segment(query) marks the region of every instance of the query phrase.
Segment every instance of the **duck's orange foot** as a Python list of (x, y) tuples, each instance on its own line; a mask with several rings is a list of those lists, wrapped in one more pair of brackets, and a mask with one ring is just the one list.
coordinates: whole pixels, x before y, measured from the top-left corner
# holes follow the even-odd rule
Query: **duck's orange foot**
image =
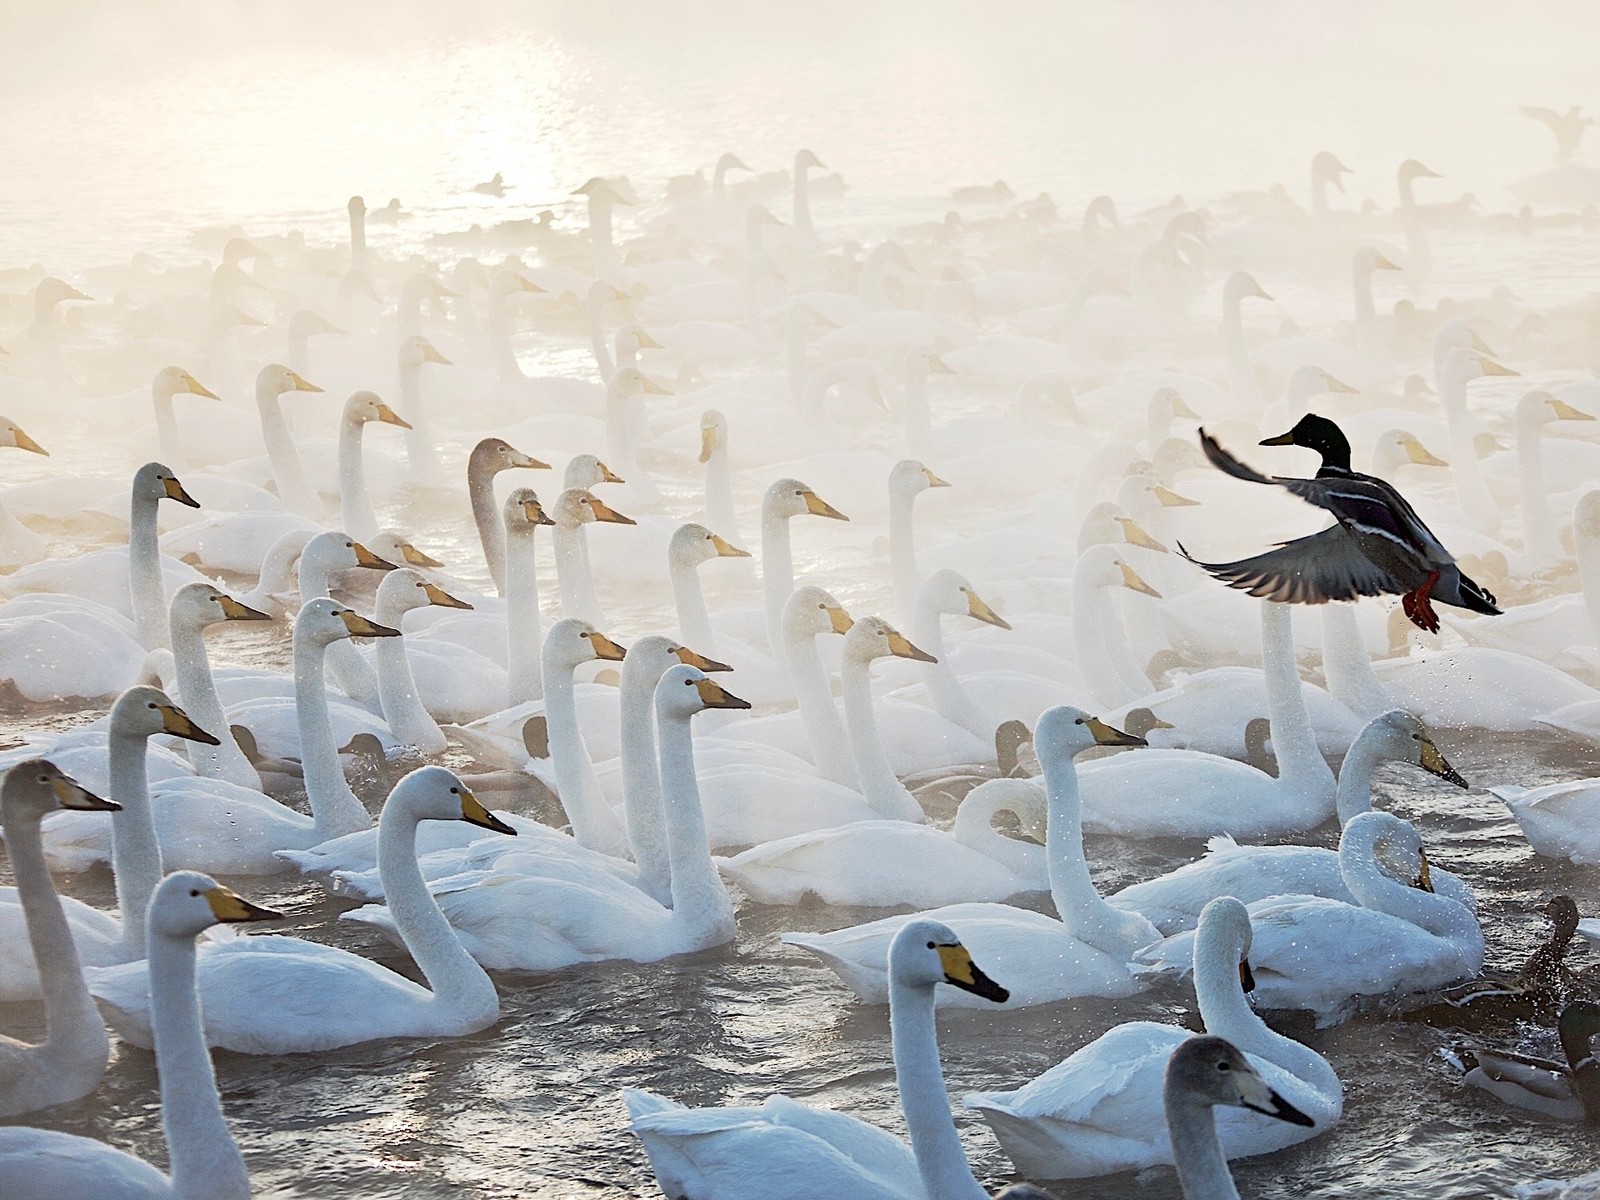
[(1440, 624), (1437, 616), (1430, 603), (1431, 592), (1439, 577), (1439, 570), (1433, 570), (1421, 587), (1402, 596), (1402, 608), (1409, 620), (1418, 627), (1430, 633), (1439, 633)]

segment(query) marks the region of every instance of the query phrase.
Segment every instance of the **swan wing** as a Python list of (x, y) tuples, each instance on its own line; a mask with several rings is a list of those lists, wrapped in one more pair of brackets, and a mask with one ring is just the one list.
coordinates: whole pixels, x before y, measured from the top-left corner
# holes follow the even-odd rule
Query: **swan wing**
[(96, 1140), (55, 1131), (22, 1126), (0, 1127), (0, 1194), (8, 1200), (74, 1200), (79, 1197), (115, 1197), (119, 1200), (171, 1200), (171, 1180), (148, 1163)]

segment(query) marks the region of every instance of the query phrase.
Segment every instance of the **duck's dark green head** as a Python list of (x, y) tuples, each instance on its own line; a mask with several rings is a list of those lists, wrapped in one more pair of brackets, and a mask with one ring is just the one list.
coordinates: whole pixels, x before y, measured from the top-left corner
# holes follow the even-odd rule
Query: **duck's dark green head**
[(1261, 446), (1295, 445), (1317, 451), (1322, 457), (1324, 466), (1334, 466), (1349, 470), (1351, 465), (1351, 448), (1348, 439), (1333, 421), (1315, 414), (1307, 414), (1287, 433), (1260, 441)]

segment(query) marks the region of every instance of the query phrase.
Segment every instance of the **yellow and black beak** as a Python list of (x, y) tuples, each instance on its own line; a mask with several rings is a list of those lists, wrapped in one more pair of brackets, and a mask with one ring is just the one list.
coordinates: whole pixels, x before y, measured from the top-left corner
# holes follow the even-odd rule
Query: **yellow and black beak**
[(220, 885), (206, 890), (203, 894), (214, 916), (219, 922), (234, 923), (283, 919), (283, 913), (258, 905), (246, 900), (230, 889)]
[(1447, 461), (1439, 458), (1428, 451), (1416, 437), (1409, 435), (1405, 435), (1402, 443), (1407, 455), (1408, 461), (1414, 464), (1428, 466), (1445, 467), (1449, 465)]
[(712, 533), (712, 542), (719, 557), (751, 557), (751, 552), (734, 546), (719, 535)]
[(1485, 357), (1480, 359), (1482, 366), (1482, 371), (1485, 376), (1495, 376), (1518, 377), (1522, 374), (1490, 358)]
[(387, 571), (396, 569), (395, 565), (379, 557), (359, 542), (354, 542), (351, 547), (358, 567)]
[(390, 424), (408, 430), (413, 428), (411, 424), (402, 418), (391, 408), (385, 403), (379, 402), (376, 407), (379, 422)]
[(1161, 553), (1170, 553), (1166, 546), (1153, 538), (1131, 517), (1115, 517), (1115, 521), (1122, 528), (1125, 543)]
[(697, 668), (702, 671), (709, 673), (729, 672), (733, 670), (732, 666), (707, 657), (686, 646), (679, 646), (675, 652), (677, 658), (683, 663)]
[(201, 505), (188, 494), (179, 480), (174, 476), (168, 476), (162, 481), (166, 497), (186, 506), (198, 509)]
[(937, 355), (930, 355), (928, 359), (928, 369), (930, 373), (945, 374), (949, 374), (953, 375), (957, 373), (954, 369), (947, 364), (944, 360)]
[(596, 465), (601, 475), (601, 482), (606, 483), (621, 484), (626, 482), (623, 478), (617, 475), (605, 464), (597, 461)]
[(1163, 507), (1173, 507), (1198, 506), (1200, 502), (1180, 494), (1162, 485), (1157, 485), (1151, 490)]
[(517, 830), (498, 818), (485, 807), (471, 791), (463, 786), (458, 789), (461, 806), (461, 819), (474, 825), (502, 834), (517, 836)]
[(469, 603), (454, 597), (433, 583), (424, 582), (423, 589), (428, 598), (431, 605), (455, 609), (472, 610), (473, 606)]
[(641, 380), (639, 389), (641, 393), (660, 395), (670, 395), (674, 393), (662, 387), (649, 378), (641, 375)]
[(174, 705), (156, 705), (161, 715), (164, 732), (169, 735), (207, 745), (219, 745), (220, 741), (217, 737), (197, 726), (181, 709)]
[(707, 709), (751, 709), (750, 702), (728, 692), (714, 681), (707, 679), (699, 679), (693, 681), (702, 703)]
[(715, 426), (707, 426), (701, 428), (701, 447), (698, 461), (703, 464), (709, 462), (718, 444), (717, 432)]
[(1248, 957), (1242, 957), (1239, 963), (1239, 978), (1242, 990), (1247, 994), (1254, 992), (1256, 985), (1256, 980)]
[(628, 525), (637, 525), (634, 519), (612, 509), (597, 498), (590, 496), (584, 502), (591, 510), (597, 522)]
[(941, 488), (954, 486), (952, 484), (938, 476), (931, 470), (924, 468), (924, 473), (929, 487), (934, 488)]
[(663, 345), (652, 336), (642, 329), (636, 329), (634, 333), (635, 342), (639, 349), (666, 349)]
[(1003, 618), (996, 613), (976, 592), (968, 590), (969, 611), (968, 615), (982, 622), (1010, 631), (1013, 627)]
[(119, 803), (99, 797), (57, 769), (55, 775), (51, 780), (51, 788), (59, 806), (64, 809), (76, 811), (121, 811), (122, 807)]
[(893, 656), (900, 658), (929, 663), (935, 663), (939, 660), (918, 648), (897, 631), (891, 629), (888, 634), (888, 645)]
[(820, 516), (838, 520), (849, 521), (848, 517), (822, 499), (809, 489), (802, 492), (808, 514)]
[(268, 621), (273, 620), (270, 615), (246, 605), (230, 596), (224, 595), (218, 595), (218, 602), (225, 619), (229, 621)]
[(44, 456), (49, 456), (50, 453), (19, 428), (13, 427), (12, 431), (15, 447)]
[(338, 615), (352, 636), (377, 637), (400, 637), (402, 631), (378, 624), (352, 610), (346, 609), (340, 611)]
[(940, 959), (946, 982), (956, 987), (997, 1003), (1005, 1003), (1009, 998), (1009, 991), (984, 974), (973, 961), (968, 950), (961, 943), (939, 945), (935, 947)]
[(525, 500), (522, 506), (525, 519), (531, 524), (536, 525), (554, 526), (556, 522), (545, 513), (539, 501), (535, 500)]
[(854, 623), (853, 619), (847, 611), (841, 607), (834, 605), (830, 605), (825, 607), (833, 633), (841, 635), (848, 633)]
[(1149, 585), (1127, 564), (1119, 562), (1118, 565), (1122, 575), (1123, 586), (1140, 593), (1157, 598), (1162, 598), (1161, 593)]
[(1144, 738), (1115, 728), (1096, 717), (1080, 718), (1080, 722), (1091, 733), (1096, 744), (1102, 746), (1143, 747), (1149, 745)]
[(1414, 885), (1418, 889), (1430, 893), (1434, 891), (1431, 876), (1431, 867), (1425, 849), (1419, 849), (1420, 868), (1418, 877)]
[(1378, 254), (1374, 265), (1375, 269), (1390, 270), (1402, 270), (1400, 266), (1394, 263), (1385, 256)]
[[(424, 341), (419, 348), (422, 356), (423, 361), (444, 365), (453, 365), (451, 361), (440, 352), (430, 342)], [(445, 292), (441, 289), (440, 295), (453, 296), (455, 293)]]
[(1557, 419), (1591, 421), (1596, 419), (1593, 415), (1578, 409), (1558, 398), (1552, 397), (1547, 401)]
[(1324, 386), (1327, 391), (1338, 394), (1359, 394), (1359, 390), (1324, 372)]
[(1419, 764), (1424, 770), (1465, 790), (1470, 787), (1468, 781), (1456, 771), (1429, 737), (1417, 736), (1419, 744)]
[(191, 375), (186, 374), (184, 378), (189, 394), (211, 399), (220, 400), (219, 396), (203, 385)]
[(325, 389), (310, 382), (295, 372), (290, 371), (289, 376), (297, 391), (311, 393), (323, 393)]
[(417, 567), (437, 568), (444, 566), (442, 562), (425, 553), (420, 551), (408, 542), (399, 542), (398, 547), (407, 565)]
[(596, 658), (603, 661), (622, 661), (626, 654), (626, 648), (597, 631), (592, 631), (588, 636)]

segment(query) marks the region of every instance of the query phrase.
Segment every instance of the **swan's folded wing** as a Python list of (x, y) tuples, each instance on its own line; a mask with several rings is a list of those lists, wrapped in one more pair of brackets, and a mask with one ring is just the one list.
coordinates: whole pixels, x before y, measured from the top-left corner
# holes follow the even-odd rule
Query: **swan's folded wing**
[(997, 1111), (1025, 1119), (1049, 1118), (1057, 1121), (1098, 1124), (1095, 1111), (1110, 1102), (1112, 1108), (1118, 1108), (1117, 1099), (1131, 1090), (1148, 1100), (1139, 1084), (1152, 1082), (1144, 1077), (1154, 1071), (1155, 1095), (1159, 1096), (1159, 1080), (1173, 1048), (1192, 1034), (1178, 1027), (1140, 1021), (1118, 1026), (1017, 1090), (1011, 1092), (969, 1093), (963, 1098), (966, 1106), (983, 1111)]
[(1388, 574), (1370, 561), (1344, 527), (1337, 524), (1321, 532), (1289, 542), (1258, 556), (1226, 563), (1207, 563), (1194, 558), (1180, 545), (1180, 553), (1218, 579), (1255, 597), (1279, 602), (1312, 604), (1348, 600), (1400, 590)]

